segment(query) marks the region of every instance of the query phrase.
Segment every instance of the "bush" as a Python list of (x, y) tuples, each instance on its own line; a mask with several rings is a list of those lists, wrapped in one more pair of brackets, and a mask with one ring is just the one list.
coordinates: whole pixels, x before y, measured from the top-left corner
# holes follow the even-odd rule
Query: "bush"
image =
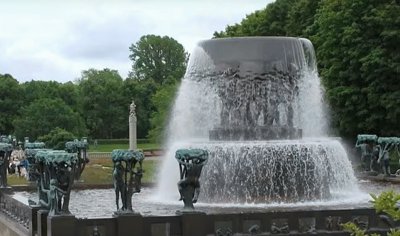
[[(97, 143), (98, 145), (105, 144), (129, 144), (129, 139), (97, 139)], [(137, 139), (137, 143), (140, 144), (146, 143), (150, 143), (150, 140), (148, 139)], [(95, 139), (93, 139), (92, 141), (93, 143)]]
[(71, 141), (75, 139), (75, 135), (69, 132), (64, 129), (57, 127), (56, 128), (50, 131), (50, 133), (39, 137), (38, 138), (39, 141), (45, 142), (46, 146), (46, 147), (58, 150), (64, 150), (65, 148), (65, 144), (67, 141)]

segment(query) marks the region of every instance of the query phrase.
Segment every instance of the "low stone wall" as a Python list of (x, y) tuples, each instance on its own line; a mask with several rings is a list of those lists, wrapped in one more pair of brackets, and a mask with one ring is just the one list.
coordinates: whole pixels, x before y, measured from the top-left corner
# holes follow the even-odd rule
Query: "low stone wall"
[(43, 236), (47, 235), (64, 236), (90, 236), (94, 235), (109, 236), (200, 236), (258, 235), (349, 235), (340, 228), (342, 223), (351, 221), (368, 232), (383, 233), (388, 231), (388, 227), (381, 220), (372, 208), (329, 210), (300, 210), (276, 212), (267, 211), (263, 212), (247, 213), (217, 214), (207, 214), (199, 212), (180, 214), (169, 216), (143, 216), (139, 214), (123, 215), (118, 215), (108, 218), (77, 218), (71, 215), (48, 217), (46, 211), (25, 205), (3, 191), (0, 191), (0, 211), (1, 217), (5, 217), (12, 223), (6, 223), (11, 229), (18, 229), (19, 235)]
[[(366, 208), (361, 209), (345, 210), (319, 210), (284, 212), (217, 214), (191, 213), (172, 216), (154, 216), (128, 215), (121, 215), (110, 218), (94, 219), (77, 219), (73, 217), (62, 224), (58, 223), (61, 218), (48, 218), (48, 232), (52, 231), (52, 235), (62, 236), (73, 235), (82, 236), (91, 235), (144, 236), (142, 235), (155, 236), (203, 236), (256, 235), (349, 235), (343, 231), (340, 224), (351, 221), (370, 232), (382, 233), (387, 231), (387, 227), (381, 222), (376, 214), (374, 209)], [(60, 228), (55, 227), (62, 225)]]

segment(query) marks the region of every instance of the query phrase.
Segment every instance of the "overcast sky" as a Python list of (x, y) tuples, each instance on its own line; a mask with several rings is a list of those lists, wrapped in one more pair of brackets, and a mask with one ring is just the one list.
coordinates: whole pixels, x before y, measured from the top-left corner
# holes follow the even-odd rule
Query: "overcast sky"
[(211, 38), (214, 31), (221, 31), (229, 24), (239, 23), (246, 15), (263, 8), (274, 0), (143, 0), (109, 1), (93, 0), (80, 1), (12, 0), (1, 0), (0, 5), (0, 74), (10, 74), (20, 82), (34, 80), (55, 80), (60, 82), (73, 81), (81, 76), (81, 71), (91, 68), (100, 69), (109, 68), (118, 70), (123, 78), (127, 76), (132, 63), (129, 59), (129, 46), (138, 41), (140, 37), (147, 34), (166, 35), (172, 37), (182, 44), (189, 53), (198, 41)]

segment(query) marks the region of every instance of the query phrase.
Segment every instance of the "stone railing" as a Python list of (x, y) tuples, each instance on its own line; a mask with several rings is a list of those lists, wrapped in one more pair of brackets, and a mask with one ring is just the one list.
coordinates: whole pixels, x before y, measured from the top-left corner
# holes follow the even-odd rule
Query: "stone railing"
[[(111, 152), (88, 152), (88, 156), (89, 160), (92, 159), (111, 159)], [(160, 156), (163, 154), (163, 150), (161, 149), (152, 149), (150, 150), (143, 150), (143, 152), (146, 157), (155, 156)]]
[(23, 227), (27, 230), (29, 230), (30, 218), (32, 213), (32, 209), (27, 205), (15, 199), (11, 196), (5, 193), (3, 193), (0, 189), (0, 212), (7, 216)]

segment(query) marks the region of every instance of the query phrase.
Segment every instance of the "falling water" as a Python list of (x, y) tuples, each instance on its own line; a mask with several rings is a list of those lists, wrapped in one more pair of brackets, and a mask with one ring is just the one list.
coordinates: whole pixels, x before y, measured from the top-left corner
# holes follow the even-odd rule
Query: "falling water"
[(164, 199), (178, 199), (177, 182), (179, 178), (178, 165), (174, 157), (175, 151), (180, 148), (204, 148), (210, 152), (210, 158), (202, 173), (200, 201), (212, 203), (216, 202), (251, 203), (312, 201), (319, 199), (328, 199), (334, 197), (332, 193), (357, 189), (356, 180), (345, 152), (339, 141), (326, 138), (328, 130), (328, 121), (323, 101), (323, 93), (317, 71), (314, 52), (311, 42), (305, 39), (273, 37), (256, 37), (209, 40), (200, 42), (192, 55), (173, 108), (166, 145), (168, 149), (160, 174), (158, 196)]

